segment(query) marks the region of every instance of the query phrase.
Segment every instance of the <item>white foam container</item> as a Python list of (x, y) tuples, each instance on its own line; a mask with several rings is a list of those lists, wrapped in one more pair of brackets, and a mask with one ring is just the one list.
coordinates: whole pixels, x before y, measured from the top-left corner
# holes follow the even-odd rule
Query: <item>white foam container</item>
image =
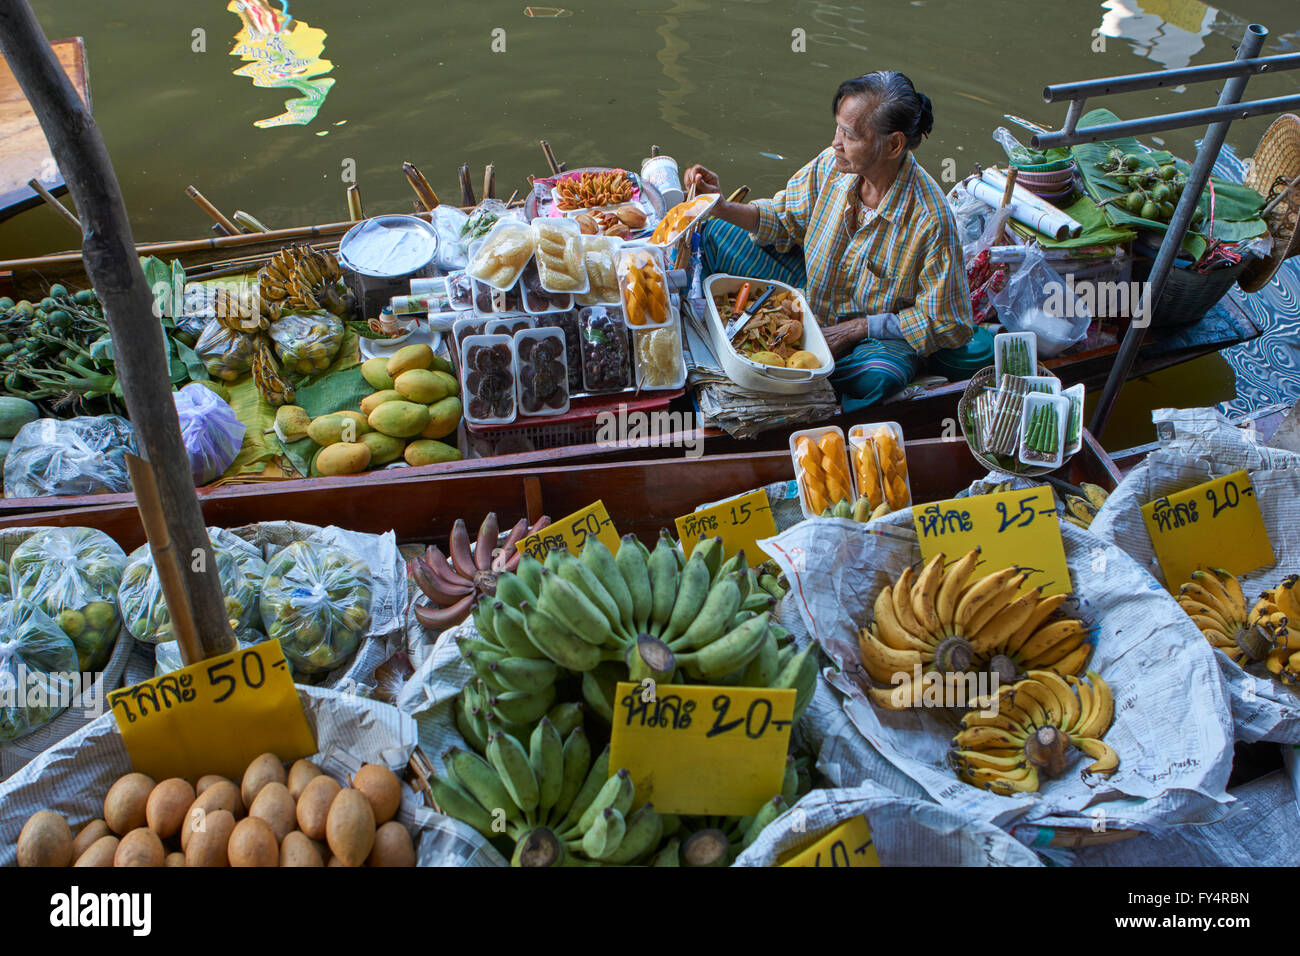
[[(514, 421), (518, 410), (516, 394), (517, 384), (515, 377), (515, 354), (511, 337), (502, 335), (470, 335), (461, 344), (459, 352), (461, 372), (461, 393), (464, 419), (467, 423), (480, 425), (497, 424), (506, 424)], [(492, 347), (503, 343), (510, 348), (510, 360), (507, 366), (512, 379), (511, 393), (513, 406), (511, 415), (507, 417), (476, 418), (469, 411), (474, 396), (469, 389), (467, 383), (469, 372), (467, 357), (471, 349), (480, 346)]]
[[(618, 277), (621, 309), (629, 330), (646, 330), (666, 326), (673, 321), (667, 276), (662, 249), (642, 243), (628, 243), (620, 250), (616, 259), (616, 273)], [(634, 325), (626, 319), (630, 315), (627, 305), (627, 294), (625, 277), (635, 261), (647, 259), (658, 272), (661, 286), (666, 302), (665, 314), (666, 318), (665, 322)]]
[(720, 193), (704, 195), (674, 206), (665, 213), (665, 222), (678, 206), (693, 204), (698, 206), (678, 229), (669, 232), (666, 238), (659, 242), (653, 242), (653, 233), (649, 244), (665, 250), (674, 246), (684, 233), (691, 229), (698, 221), (710, 213), (721, 197)]
[(482, 246), (497, 241), (506, 232), (517, 230), (527, 235), (530, 241), (535, 244), (535, 238), (529, 225), (518, 220), (502, 218), (498, 220), (487, 234), (468, 248), (468, 265), (466, 271), (473, 277), (484, 284), (501, 291), (506, 291), (514, 287), (528, 260), (524, 260), (503, 284), (495, 284), (477, 275), (471, 270), (474, 262)]
[[(1063, 448), (1069, 413), (1069, 400), (1062, 396), (1030, 392), (1025, 397), (1022, 408), (1020, 429), (1017, 441), (1017, 459), (1024, 464), (1034, 467), (1043, 467), (1053, 469), (1060, 467), (1064, 459)], [(1030, 419), (1036, 410), (1045, 405), (1055, 408), (1058, 416), (1058, 439), (1055, 458), (1050, 459), (1025, 458), (1026, 447), (1025, 443)]]
[(539, 246), (541, 239), (540, 232), (546, 229), (553, 228), (565, 234), (566, 243), (573, 243), (578, 247), (581, 273), (579, 277), (581, 284), (573, 289), (556, 289), (548, 280), (548, 270), (543, 267), (541, 258), (535, 250), (533, 260), (537, 268), (542, 288), (549, 292), (560, 294), (581, 294), (589, 291), (589, 283), (587, 278), (585, 258), (582, 254), (583, 246), (583, 237), (578, 225), (573, 219), (537, 217), (531, 221), (535, 246)]
[(677, 374), (669, 384), (654, 385), (646, 384), (642, 376), (642, 365), (638, 357), (638, 347), (641, 337), (651, 334), (659, 330), (653, 329), (644, 331), (636, 330), (632, 331), (632, 357), (636, 384), (639, 391), (671, 390), (683, 388), (686, 382), (687, 372), (682, 347), (682, 332), (679, 321), (675, 321), (672, 325), (661, 327), (662, 330), (670, 330), (676, 333), (678, 342), (676, 352)]
[(463, 312), (447, 310), (442, 312), (430, 311), (427, 316), (428, 328), (437, 332), (446, 333), (452, 332), (455, 322), (459, 320), (464, 316)]
[[(1029, 394), (1040, 394), (1061, 395), (1061, 384), (1059, 379), (1050, 375), (1035, 375), (1033, 376), (1022, 376), (1029, 385)], [(1047, 391), (1042, 391), (1044, 386)]]
[(1067, 458), (1075, 454), (1081, 449), (1082, 441), (1083, 421), (1082, 417), (1085, 398), (1085, 387), (1083, 383), (1079, 383), (1065, 390), (1061, 394), (1070, 401), (1072, 410), (1077, 402), (1080, 414), (1080, 434), (1076, 441), (1071, 442), (1067, 434), (1065, 443), (1064, 454)]
[(500, 315), (492, 318), (487, 321), (484, 328), (484, 334), (491, 335), (506, 335), (513, 338), (517, 332), (536, 328), (535, 321), (532, 316), (524, 314), (515, 314), (511, 315)]
[[(565, 344), (565, 337), (563, 331), (555, 328), (543, 328), (520, 331), (513, 335), (514, 366), (516, 394), (516, 409), (519, 416), (526, 417), (546, 417), (566, 414), (571, 406), (568, 388), (567, 359)], [(545, 408), (539, 411), (529, 412), (524, 406), (522, 399), (523, 384), (522, 362), (519, 356), (519, 344), (526, 339), (540, 340), (551, 339), (558, 340), (560, 347), (560, 361), (566, 370), (561, 382), (565, 392), (565, 401), (561, 408)]]
[[(788, 440), (788, 446), (796, 476), (801, 508), (806, 518), (821, 517), (820, 513), (813, 511), (806, 496), (804, 478), (804, 470), (798, 459), (797, 450), (798, 440), (802, 437), (809, 437), (815, 445), (827, 433), (837, 433), (843, 441), (844, 437), (843, 430), (836, 426), (821, 426), (792, 432)], [(852, 505), (858, 496), (854, 471), (848, 458), (848, 444), (845, 440), (844, 466), (849, 477), (850, 505)], [(828, 506), (833, 507), (838, 502), (828, 502)]]
[[(559, 296), (561, 304), (540, 310), (530, 308), (530, 298), (527, 286), (525, 281), (530, 269), (536, 270), (536, 263), (534, 260), (521, 274), (518, 287), (524, 311), (531, 315), (539, 316), (570, 311), (574, 308), (574, 296), (566, 293), (555, 293), (546, 291), (548, 298)], [(540, 276), (538, 280), (540, 286)]]
[[(712, 349), (723, 369), (736, 384), (756, 391), (793, 394), (809, 391), (821, 380), (827, 378), (833, 370), (834, 362), (821, 330), (803, 294), (793, 287), (775, 280), (747, 278), (718, 273), (705, 280), (704, 295), (708, 308), (708, 320)], [(725, 336), (726, 321), (718, 314), (714, 295), (725, 295), (738, 291), (745, 282), (751, 282), (751, 299), (756, 297), (770, 285), (789, 291), (795, 295), (805, 318), (803, 349), (812, 353), (822, 365), (817, 369), (789, 369), (763, 365), (746, 358), (735, 350)]]
[[(584, 236), (584, 262), (586, 250), (593, 246), (604, 246), (608, 249), (616, 270), (619, 255), (623, 246), (626, 245), (625, 241), (617, 237), (603, 236)], [(576, 307), (589, 307), (594, 305), (613, 306), (621, 306), (621, 299), (617, 291), (618, 284), (617, 275), (615, 281), (616, 291), (614, 296), (606, 300), (593, 300), (589, 297), (590, 291), (574, 296), (574, 302)]]
[[(471, 278), (473, 293), (473, 303), (471, 309), (476, 315), (485, 316), (524, 314), (522, 291), (517, 284), (506, 290), (499, 290), (476, 279)], [(503, 302), (505, 307), (499, 309), (495, 307), (499, 297)], [(489, 308), (482, 308), (485, 303)]]
[(1020, 340), (1027, 343), (1029, 362), (1029, 368), (1033, 371), (1038, 369), (1037, 336), (1032, 332), (1019, 332), (1015, 333), (1001, 333), (994, 336), (994, 357), (995, 381), (1000, 381), (1004, 373), (1002, 356), (1005, 344), (1015, 340)]
[[(462, 312), (473, 310), (473, 279), (462, 270), (447, 274), (443, 280), (449, 307), (453, 310)], [(457, 298), (454, 289), (461, 277), (469, 283), (468, 296), (468, 301)]]
[[(906, 450), (904, 442), (904, 434), (900, 424), (892, 421), (874, 423), (863, 423), (852, 426), (849, 431), (847, 446), (849, 453), (850, 467), (855, 486), (855, 499), (867, 492), (857, 484), (856, 456), (859, 448), (865, 448), (867, 452), (875, 456), (877, 473), (883, 475), (878, 456), (875, 452), (875, 443), (868, 438), (882, 428), (888, 428), (892, 433), (895, 441), (906, 457)], [(902, 507), (910, 506), (913, 502), (910, 482), (911, 468), (908, 462), (905, 480), (908, 500)], [(884, 490), (882, 485), (880, 490), (883, 498)]]
[[(491, 319), (474, 315), (456, 319), (453, 323), (450, 350), (455, 361), (459, 366), (461, 351), (461, 346), (466, 338), (470, 336), (483, 334), (486, 324)], [(462, 390), (464, 384), (462, 380)]]

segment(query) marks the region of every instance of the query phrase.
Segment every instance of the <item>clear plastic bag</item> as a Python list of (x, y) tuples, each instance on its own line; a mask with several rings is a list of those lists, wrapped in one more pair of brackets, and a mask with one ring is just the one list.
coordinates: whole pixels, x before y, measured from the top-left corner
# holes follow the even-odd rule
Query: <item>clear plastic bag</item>
[(327, 311), (305, 313), (293, 313), (285, 316), (270, 327), (269, 334), (275, 345), (276, 354), (287, 372), (306, 375), (327, 370), (337, 357), (344, 333), (342, 320)]
[(442, 203), (432, 212), (431, 223), (438, 237), (436, 264), (445, 273), (465, 268), (467, 264), (467, 246), (461, 238), (470, 216), (456, 207)]
[(496, 199), (483, 199), (468, 216), (460, 231), (460, 246), (467, 254), (469, 245), (487, 235), (499, 219), (507, 214), (507, 205)]
[[(124, 625), (129, 633), (140, 641), (155, 644), (174, 640), (174, 632), (151, 551), (147, 543), (131, 553), (123, 574), (118, 595), (118, 604)], [(216, 542), (212, 542), (218, 576), (225, 602), (227, 616), (237, 637), (258, 622), (258, 586), (245, 577), (231, 549)]]
[(0, 600), (9, 600), (11, 597), (11, 591), (9, 577), (9, 564), (0, 558)]
[(67, 419), (42, 418), (23, 426), (16, 437), (4, 462), (4, 495), (9, 498), (96, 494), (126, 492), (132, 490), (124, 453), (136, 451), (133, 429), (127, 419), (117, 416), (90, 416)]
[(72, 641), (49, 616), (33, 603), (19, 600), (0, 603), (0, 741), (12, 741), (49, 723), (71, 704), (77, 685), (78, 655)]
[(43, 529), (19, 545), (10, 558), (10, 584), (15, 598), (35, 603), (66, 633), (76, 647), (80, 671), (100, 671), (109, 658), (121, 624), (117, 606), (117, 595), (127, 560), (122, 548), (104, 533), (95, 529), (76, 527)]
[[(155, 646), (155, 660), (154, 677), (160, 676), (179, 670), (184, 666), (181, 656), (178, 643), (174, 641), (168, 641)], [(265, 636), (257, 631), (250, 631), (239, 637), (237, 644), (239, 649), (244, 649), (266, 640)]]
[(1049, 266), (1041, 250), (1036, 245), (1025, 248), (1023, 261), (1011, 275), (1005, 287), (993, 299), (1001, 323), (1009, 332), (1034, 332), (1037, 337), (1039, 358), (1055, 356), (1085, 338), (1092, 317), (1080, 299), (1067, 287), (1058, 273)]
[(207, 324), (195, 345), (194, 350), (211, 376), (223, 381), (235, 381), (250, 371), (256, 348), (256, 337), (247, 334), (234, 332), (218, 322), (214, 321)]
[(269, 639), (280, 639), (285, 654), (297, 673), (316, 674), (332, 670), (349, 658), (359, 646), (369, 623), (374, 582), (368, 567), (349, 550), (316, 542), (296, 541), (277, 553), (268, 563), (261, 596), (260, 609), (265, 632)]
[(196, 485), (206, 485), (220, 477), (234, 461), (240, 450), (246, 428), (237, 418), (232, 408), (207, 386), (191, 382), (173, 395), (180, 423), (181, 432)]

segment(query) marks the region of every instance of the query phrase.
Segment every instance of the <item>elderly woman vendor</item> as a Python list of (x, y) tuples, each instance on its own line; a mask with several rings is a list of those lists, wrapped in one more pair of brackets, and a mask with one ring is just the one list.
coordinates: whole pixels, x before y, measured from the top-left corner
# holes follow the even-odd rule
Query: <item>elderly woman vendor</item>
[[(934, 122), (929, 98), (917, 93), (908, 77), (896, 72), (875, 72), (842, 83), (832, 102), (836, 127), (832, 145), (796, 173), (776, 196), (742, 204), (719, 199), (705, 228), (703, 249), (706, 271), (777, 280), (803, 288), (837, 363), (831, 380), (846, 412), (875, 402), (904, 387), (916, 375), (922, 356), (965, 345), (974, 332), (970, 298), (955, 224), (942, 190), (911, 155)], [(684, 182), (704, 193), (719, 192), (718, 176), (697, 164), (685, 170)]]

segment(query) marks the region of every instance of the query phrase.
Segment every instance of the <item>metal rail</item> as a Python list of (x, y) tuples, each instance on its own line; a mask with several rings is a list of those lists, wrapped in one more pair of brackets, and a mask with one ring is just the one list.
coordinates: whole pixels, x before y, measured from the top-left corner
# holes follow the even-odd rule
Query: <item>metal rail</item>
[[(1138, 315), (1150, 315), (1159, 301), (1197, 205), (1221, 149), (1232, 120), (1300, 108), (1300, 96), (1288, 96), (1242, 103), (1241, 98), (1250, 75), (1300, 69), (1300, 54), (1257, 57), (1269, 32), (1261, 24), (1248, 25), (1234, 60), (1178, 69), (1049, 86), (1043, 92), (1045, 102), (1069, 101), (1066, 120), (1062, 130), (1033, 136), (1030, 144), (1037, 149), (1072, 145), (1130, 135), (1209, 124), (1151, 271)], [(1087, 98), (1226, 78), (1216, 106), (1077, 130)], [(1134, 365), (1145, 334), (1146, 323), (1130, 322), (1088, 428), (1095, 437), (1101, 437), (1120, 391)]]

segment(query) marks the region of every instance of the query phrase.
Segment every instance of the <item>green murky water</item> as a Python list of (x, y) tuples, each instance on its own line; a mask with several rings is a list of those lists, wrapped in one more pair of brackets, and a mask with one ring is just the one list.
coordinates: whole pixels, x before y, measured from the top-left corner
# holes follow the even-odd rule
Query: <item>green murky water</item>
[[(527, 16), (524, 1), (439, 4), (312, 2), (271, 3), (214, 1), (179, 4), (32, 0), (49, 37), (85, 37), (95, 113), (115, 163), (138, 241), (206, 237), (210, 223), (183, 191), (192, 183), (226, 213), (243, 208), (273, 228), (345, 219), (345, 172), (354, 168), (367, 213), (410, 210), (412, 195), (399, 168), (405, 159), (417, 164), (444, 200), (457, 199), (456, 169), (468, 162), (478, 183), (485, 163), (495, 163), (499, 194), (526, 187), (525, 175), (546, 171), (538, 139), (547, 138), (568, 165), (638, 165), (654, 142), (684, 165), (701, 161), (719, 173), (726, 188), (748, 183), (755, 195), (768, 195), (832, 136), (829, 99), (840, 80), (877, 68), (902, 69), (933, 100), (937, 125), (917, 157), (936, 176), (950, 158), (959, 174), (1003, 156), (989, 136), (1010, 112), (1050, 126), (1063, 121), (1066, 107), (1041, 103), (1046, 84), (1228, 59), (1245, 23), (1261, 22), (1272, 31), (1264, 53), (1300, 50), (1300, 13), (1272, 0), (1236, 0), (1228, 10), (1189, 0), (1046, 1), (876, 0), (870, 3), (668, 0), (569, 4), (567, 17)], [(1107, 444), (1118, 447), (1148, 438), (1146, 407), (1213, 402), (1232, 397), (1232, 372), (1213, 357), (1131, 387)], [(50, 211), (35, 209), (0, 225), (0, 258), (67, 249), (76, 239)], [(1106, 104), (1126, 116), (1212, 104), (1215, 94), (1210, 85), (1109, 99)], [(1244, 156), (1252, 152), (1269, 119), (1236, 122), (1228, 140)], [(1300, 74), (1252, 79), (1252, 98), (1300, 90)], [(1190, 156), (1194, 135), (1183, 130), (1165, 135), (1166, 147)], [(277, 41), (274, 33), (286, 22), (294, 28)]]

